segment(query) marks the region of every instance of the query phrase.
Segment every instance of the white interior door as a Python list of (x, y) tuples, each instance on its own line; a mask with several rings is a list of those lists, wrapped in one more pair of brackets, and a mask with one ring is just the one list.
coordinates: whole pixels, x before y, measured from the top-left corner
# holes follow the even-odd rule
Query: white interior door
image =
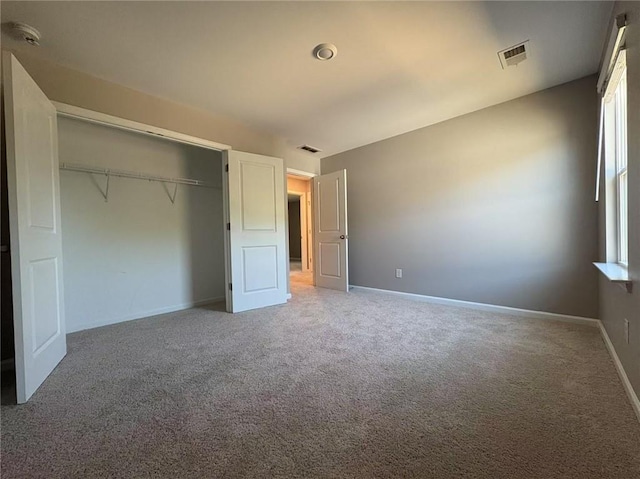
[(312, 201), (313, 193), (311, 190), (306, 193), (305, 205), (306, 225), (306, 235), (307, 261), (307, 271), (313, 272), (314, 268), (314, 252), (313, 231), (314, 227), (313, 222), (312, 205)]
[(7, 163), (8, 201), (10, 220), (12, 279), (14, 309), (15, 354), (17, 397), (18, 404), (26, 402), (66, 354), (62, 269), (62, 254), (56, 112), (55, 108), (13, 55), (6, 53), (3, 57)]
[(301, 240), (300, 238), (301, 246), (301, 269), (306, 272), (309, 271), (309, 265), (308, 236), (307, 213), (308, 194), (306, 193), (300, 195), (300, 224)]
[(341, 170), (328, 174), (314, 177), (314, 236), (315, 262), (314, 273), (316, 286), (344, 291), (348, 291), (348, 238), (347, 215), (346, 170)]
[(286, 203), (286, 189), (284, 181), (284, 168), (282, 159), (263, 156), (235, 151), (226, 151), (224, 155), (224, 167), (226, 171), (225, 193), (228, 230), (226, 237), (227, 267), (227, 312), (237, 312), (285, 303), (287, 299), (287, 264), (285, 207)]

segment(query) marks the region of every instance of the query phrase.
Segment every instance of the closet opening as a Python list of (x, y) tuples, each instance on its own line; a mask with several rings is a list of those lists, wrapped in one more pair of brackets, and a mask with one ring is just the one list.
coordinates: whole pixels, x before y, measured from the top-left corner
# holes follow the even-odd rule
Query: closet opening
[(224, 310), (225, 283), (224, 221), (222, 187), (222, 152), (73, 118), (58, 117), (60, 176), (61, 218), (64, 233), (63, 242), (64, 297), (67, 333), (199, 306), (213, 307)]
[[(225, 272), (224, 217), (222, 151), (81, 118), (59, 114), (57, 118), (61, 224), (63, 233), (62, 246), (63, 293), (66, 334), (79, 331), (196, 307), (225, 311)], [(5, 261), (9, 248), (3, 246), (2, 331), (2, 404), (16, 403), (15, 363), (10, 261)], [(2, 245), (9, 245), (8, 211), (6, 197), (2, 207), (3, 232)], [(6, 182), (6, 155), (2, 153), (2, 180)], [(4, 197), (7, 192), (6, 183), (2, 189)]]

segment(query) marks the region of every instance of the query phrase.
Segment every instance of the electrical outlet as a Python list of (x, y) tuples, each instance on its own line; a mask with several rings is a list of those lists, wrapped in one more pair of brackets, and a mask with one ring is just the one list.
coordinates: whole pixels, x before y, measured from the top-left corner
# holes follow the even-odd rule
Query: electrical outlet
[(629, 321), (625, 317), (624, 322), (625, 338), (626, 344), (629, 344)]
[(401, 270), (403, 269), (396, 269), (396, 278), (402, 278), (403, 271)]

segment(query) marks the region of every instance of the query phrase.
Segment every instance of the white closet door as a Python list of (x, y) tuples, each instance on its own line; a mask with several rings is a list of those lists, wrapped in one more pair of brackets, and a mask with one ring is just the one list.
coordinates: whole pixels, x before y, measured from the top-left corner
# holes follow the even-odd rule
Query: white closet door
[(6, 53), (3, 57), (7, 158), (8, 202), (10, 218), (12, 281), (14, 314), (16, 382), (18, 403), (26, 402), (66, 354), (62, 269), (62, 254), (56, 112), (55, 108), (13, 55)]
[(287, 257), (285, 231), (285, 197), (284, 168), (282, 159), (263, 156), (235, 151), (226, 151), (224, 161), (227, 176), (226, 193), (228, 217), (227, 252), (227, 279), (228, 283), (227, 308), (228, 312), (237, 312), (285, 303), (287, 299)]
[(348, 229), (347, 218), (346, 169), (323, 175), (314, 177), (314, 224), (315, 262), (314, 273), (316, 286), (343, 291), (348, 291)]

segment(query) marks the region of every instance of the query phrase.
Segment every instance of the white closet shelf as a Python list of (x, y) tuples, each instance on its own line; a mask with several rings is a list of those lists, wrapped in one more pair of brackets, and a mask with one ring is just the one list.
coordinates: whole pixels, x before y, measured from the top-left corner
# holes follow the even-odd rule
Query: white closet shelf
[(205, 187), (217, 189), (221, 189), (221, 187), (212, 184), (212, 183), (200, 180), (184, 178), (175, 178), (150, 175), (142, 173), (122, 170), (100, 168), (70, 163), (60, 163), (60, 169), (63, 170), (73, 171), (99, 175), (121, 177), (166, 183)]

